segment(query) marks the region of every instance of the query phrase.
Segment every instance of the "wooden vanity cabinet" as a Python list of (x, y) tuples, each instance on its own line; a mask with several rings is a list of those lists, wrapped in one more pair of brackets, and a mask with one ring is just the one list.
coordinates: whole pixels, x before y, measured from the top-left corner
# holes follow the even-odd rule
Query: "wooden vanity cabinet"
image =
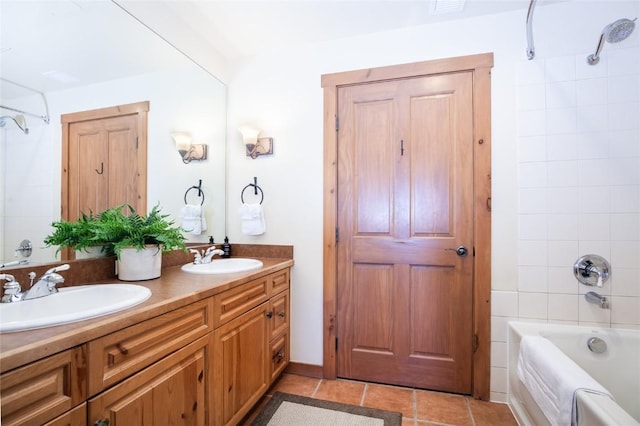
[(54, 425), (65, 424), (64, 421), (78, 405), (83, 405), (86, 398), (86, 369), (85, 346), (78, 346), (5, 373), (0, 377), (1, 389), (0, 400), (2, 417), (1, 424), (6, 426), (15, 425), (37, 425), (50, 424)]
[(289, 267), (229, 289), (213, 296), (119, 330), (60, 353), (5, 373), (0, 377), (2, 425), (37, 425), (60, 426), (98, 425), (121, 426), (171, 425), (216, 426), (237, 424), (260, 399), (289, 362)]
[[(229, 314), (219, 318), (220, 326), (214, 330), (213, 372), (214, 425), (236, 425), (262, 397), (273, 381), (285, 368), (289, 360), (289, 268), (248, 283), (214, 297), (214, 306), (228, 305), (229, 309), (215, 309), (222, 315), (230, 310), (234, 311), (233, 319)], [(234, 309), (238, 305), (243, 305), (243, 309)]]

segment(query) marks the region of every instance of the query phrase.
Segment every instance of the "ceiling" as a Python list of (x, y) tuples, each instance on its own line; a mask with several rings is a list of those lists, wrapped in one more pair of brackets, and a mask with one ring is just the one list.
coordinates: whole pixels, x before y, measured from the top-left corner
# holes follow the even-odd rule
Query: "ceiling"
[[(0, 72), (2, 77), (42, 92), (57, 90), (149, 72), (154, 69), (170, 67), (187, 56), (214, 74), (245, 57), (297, 44), (305, 44), (450, 20), (522, 9), (524, 21), (530, 0), (466, 0), (462, 11), (445, 14), (432, 14), (436, 0), (405, 1), (401, 0), (294, 0), (284, 1), (262, 0), (33, 0), (0, 0)], [(3, 84), (0, 88), (3, 99), (11, 98), (14, 88)], [(169, 48), (167, 42), (180, 50), (182, 55)], [(563, 0), (538, 0), (547, 3)]]
[[(300, 0), (278, 1), (271, 0), (237, 1), (181, 1), (162, 1), (183, 23), (188, 23), (198, 35), (207, 41), (229, 60), (291, 45), (316, 42), (427, 24), (445, 20), (458, 19), (528, 8), (529, 0), (361, 0), (342, 1), (338, 0)], [(462, 3), (462, 10), (449, 13), (436, 13), (435, 5)]]

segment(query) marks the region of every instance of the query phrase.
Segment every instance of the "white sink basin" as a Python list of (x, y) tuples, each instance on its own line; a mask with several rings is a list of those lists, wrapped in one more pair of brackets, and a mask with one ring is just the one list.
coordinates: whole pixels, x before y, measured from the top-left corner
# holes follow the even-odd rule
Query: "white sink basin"
[(139, 285), (114, 283), (115, 284), (99, 284), (60, 288), (58, 293), (40, 298), (10, 303), (0, 303), (0, 332), (19, 331), (46, 327), (84, 320), (105, 315), (131, 307), (140, 303), (150, 297), (151, 291), (147, 288)]
[(182, 266), (182, 270), (189, 273), (200, 274), (220, 274), (241, 272), (258, 269), (262, 267), (263, 263), (259, 260), (247, 258), (225, 258), (223, 259), (215, 259), (209, 263), (201, 264), (196, 264), (190, 263)]

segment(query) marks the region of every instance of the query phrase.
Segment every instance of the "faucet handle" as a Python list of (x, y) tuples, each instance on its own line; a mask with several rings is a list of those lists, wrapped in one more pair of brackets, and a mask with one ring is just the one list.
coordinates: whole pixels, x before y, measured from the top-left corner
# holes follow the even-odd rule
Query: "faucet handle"
[(15, 277), (12, 275), (3, 273), (1, 274), (0, 275), (0, 280), (4, 280), (8, 282), (7, 283), (16, 281), (15, 280)]
[(611, 267), (608, 261), (600, 256), (592, 254), (588, 254), (578, 259), (574, 264), (574, 274), (577, 280), (581, 283), (590, 286), (602, 287), (604, 282), (608, 280), (610, 273)]
[(20, 299), (21, 289), (19, 282), (15, 281), (14, 275), (6, 274), (0, 274), (0, 279), (4, 279), (6, 281), (3, 286), (4, 290), (4, 293), (1, 299), (1, 303), (12, 302)]
[(45, 274), (45, 275), (71, 269), (69, 264), (63, 264), (58, 266), (57, 266), (46, 271)]

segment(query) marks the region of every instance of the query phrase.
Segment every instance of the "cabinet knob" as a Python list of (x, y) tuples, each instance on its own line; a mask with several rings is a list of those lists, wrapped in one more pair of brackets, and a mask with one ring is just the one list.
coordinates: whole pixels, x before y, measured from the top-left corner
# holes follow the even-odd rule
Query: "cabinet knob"
[(266, 315), (268, 318), (272, 318), (273, 317), (273, 313), (272, 311), (268, 311), (267, 310)]
[(94, 426), (108, 426), (110, 422), (108, 418), (103, 418), (105, 419), (100, 419), (94, 422)]
[(279, 317), (283, 318), (285, 317), (285, 313), (284, 311), (280, 311), (278, 314)]
[(273, 357), (272, 357), (275, 362), (279, 364), (283, 359), (284, 358), (284, 354), (281, 350), (280, 352), (274, 354)]

